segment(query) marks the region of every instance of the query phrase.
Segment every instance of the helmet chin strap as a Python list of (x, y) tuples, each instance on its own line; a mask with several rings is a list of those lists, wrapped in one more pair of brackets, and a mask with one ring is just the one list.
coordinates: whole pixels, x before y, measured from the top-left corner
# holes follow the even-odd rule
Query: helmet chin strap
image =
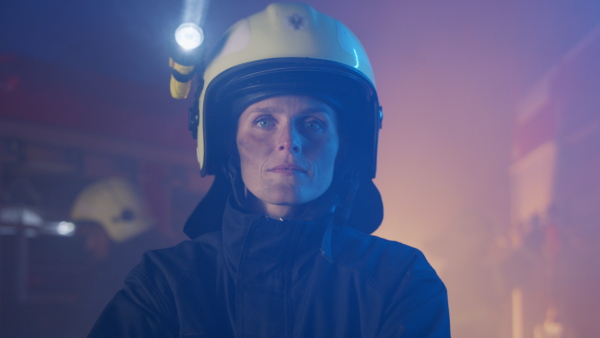
[[(352, 206), (360, 183), (358, 177), (359, 177), (357, 172), (353, 170), (351, 174), (350, 172), (348, 183), (346, 186), (347, 188), (343, 195), (341, 196), (340, 201), (335, 211), (335, 218), (336, 224), (340, 224), (347, 225), (351, 215)], [(342, 184), (339, 185), (342, 186)]]

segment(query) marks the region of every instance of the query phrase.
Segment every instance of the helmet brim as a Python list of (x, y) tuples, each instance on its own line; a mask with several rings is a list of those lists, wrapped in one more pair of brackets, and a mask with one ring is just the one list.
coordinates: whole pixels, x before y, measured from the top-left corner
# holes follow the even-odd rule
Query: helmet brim
[(332, 61), (306, 58), (282, 58), (256, 61), (230, 68), (212, 80), (206, 91), (203, 110), (205, 122), (204, 126), (205, 162), (211, 165), (204, 166), (202, 174), (214, 175), (217, 169), (228, 161), (232, 151), (234, 136), (239, 116), (245, 108), (254, 103), (272, 97), (286, 95), (307, 95), (324, 102), (332, 107), (338, 115), (338, 127), (340, 131), (342, 148), (360, 158), (365, 167), (360, 170), (367, 178), (374, 178), (376, 169), (376, 155), (380, 110), (377, 94), (373, 84), (361, 73), (352, 67)]

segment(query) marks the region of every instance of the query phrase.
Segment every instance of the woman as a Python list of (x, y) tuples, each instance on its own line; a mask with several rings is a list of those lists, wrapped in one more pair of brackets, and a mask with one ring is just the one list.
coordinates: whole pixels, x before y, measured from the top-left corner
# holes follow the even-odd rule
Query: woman
[(191, 117), (198, 140), (198, 157), (202, 174), (216, 175), (213, 186), (186, 224), (185, 232), (193, 239), (172, 248), (149, 252), (126, 280), (125, 286), (108, 305), (91, 332), (90, 337), (444, 337), (450, 336), (446, 288), (423, 256), (414, 248), (368, 235), (378, 227), (382, 218), (382, 202), (374, 184), (377, 138), (381, 115), (370, 64), (360, 43), (343, 24), (302, 3), (271, 4), (266, 10), (237, 23), (226, 34), (204, 73), (204, 83), (197, 101), (197, 116)]

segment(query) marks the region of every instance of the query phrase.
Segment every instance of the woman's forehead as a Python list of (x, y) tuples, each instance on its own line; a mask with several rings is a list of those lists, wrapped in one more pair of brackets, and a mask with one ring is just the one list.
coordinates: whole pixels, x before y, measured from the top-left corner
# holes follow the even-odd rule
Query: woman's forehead
[(293, 111), (295, 113), (321, 113), (335, 118), (335, 111), (330, 105), (316, 98), (306, 95), (281, 95), (264, 99), (249, 105), (242, 113), (270, 113), (275, 114)]

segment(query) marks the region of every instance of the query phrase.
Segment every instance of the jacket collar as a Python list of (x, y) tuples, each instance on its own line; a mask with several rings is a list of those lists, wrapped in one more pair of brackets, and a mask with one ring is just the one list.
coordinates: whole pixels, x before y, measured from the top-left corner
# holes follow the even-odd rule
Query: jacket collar
[(286, 220), (274, 219), (264, 215), (247, 213), (237, 208), (230, 198), (227, 204), (223, 215), (222, 230), (223, 253), (226, 264), (232, 276), (241, 276), (249, 272), (256, 273), (270, 269), (277, 269), (302, 255), (319, 252), (324, 255), (332, 262), (331, 245), (331, 227), (333, 226), (331, 214), (328, 213), (313, 221)]

